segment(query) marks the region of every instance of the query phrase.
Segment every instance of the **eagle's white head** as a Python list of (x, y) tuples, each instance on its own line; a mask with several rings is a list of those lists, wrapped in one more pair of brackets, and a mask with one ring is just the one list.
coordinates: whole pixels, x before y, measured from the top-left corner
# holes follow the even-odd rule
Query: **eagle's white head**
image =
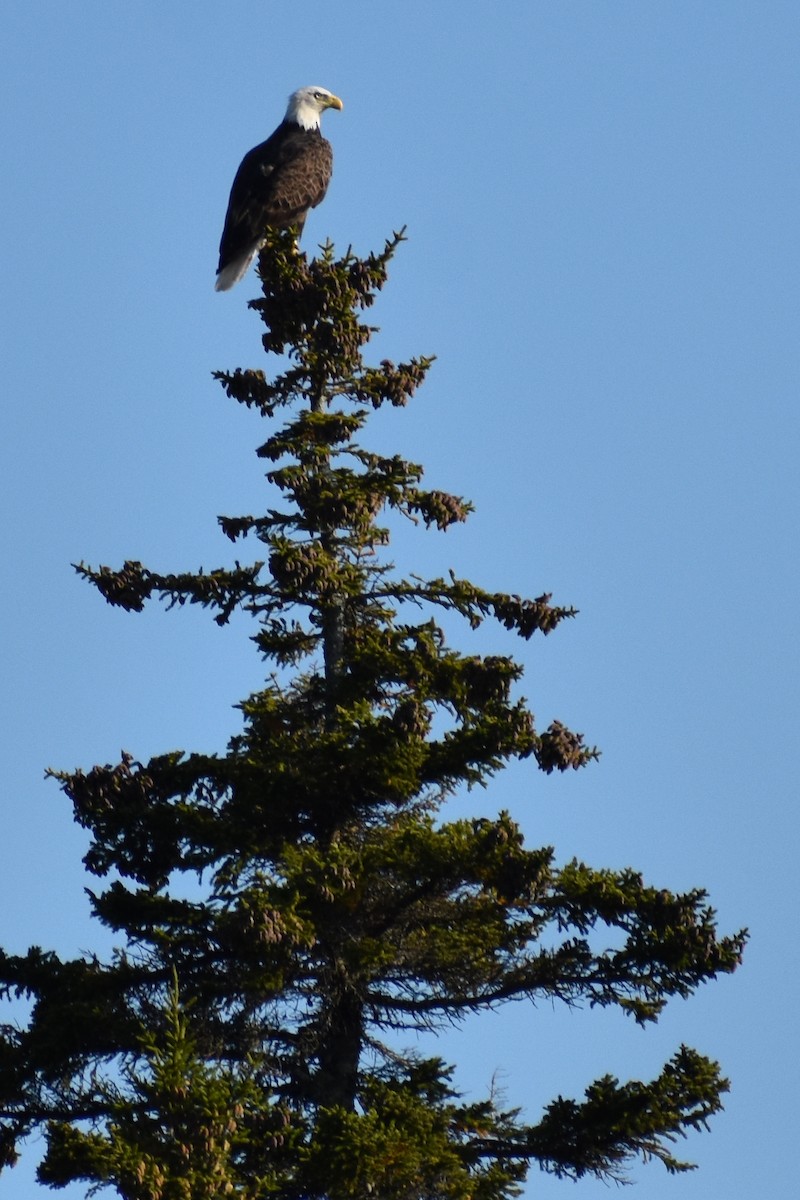
[(307, 86), (297, 90), (290, 96), (288, 106), (286, 111), (285, 120), (293, 122), (308, 130), (319, 128), (321, 115), (326, 109), (331, 108), (342, 110), (343, 104), (339, 98), (325, 88), (314, 86)]

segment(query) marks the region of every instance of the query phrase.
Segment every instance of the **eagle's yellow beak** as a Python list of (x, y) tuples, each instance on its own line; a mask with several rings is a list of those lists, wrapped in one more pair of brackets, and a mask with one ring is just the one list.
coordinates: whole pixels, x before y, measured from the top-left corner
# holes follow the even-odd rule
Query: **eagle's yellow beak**
[(326, 103), (326, 108), (334, 108), (341, 111), (343, 108), (343, 103), (341, 99), (331, 94)]

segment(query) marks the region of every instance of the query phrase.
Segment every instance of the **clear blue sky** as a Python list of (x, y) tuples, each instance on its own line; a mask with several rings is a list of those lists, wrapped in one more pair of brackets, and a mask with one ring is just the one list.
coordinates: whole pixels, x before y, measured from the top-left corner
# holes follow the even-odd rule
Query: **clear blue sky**
[[(242, 153), (273, 130), (294, 87), (319, 82), (344, 98), (345, 109), (324, 118), (337, 160), (329, 197), (307, 222), (306, 249), (327, 238), (366, 253), (404, 223), (410, 235), (374, 316), (382, 328), (375, 355), (438, 354), (429, 382), (409, 410), (378, 415), (370, 441), (425, 463), (427, 482), (473, 498), (478, 514), (455, 534), (404, 534), (397, 557), (423, 572), (453, 569), (486, 585), (578, 605), (581, 616), (548, 639), (518, 646), (489, 628), (469, 642), (475, 652), (514, 651), (527, 667), (525, 689), (542, 727), (558, 716), (603, 748), (601, 763), (565, 779), (514, 769), (461, 809), (511, 808), (529, 840), (600, 866), (636, 866), (658, 887), (707, 886), (725, 932), (749, 925), (753, 937), (742, 971), (671, 1007), (657, 1028), (643, 1033), (618, 1015), (516, 1007), (446, 1042), (464, 1087), (482, 1093), (494, 1073), (532, 1118), (555, 1093), (575, 1094), (602, 1072), (649, 1079), (682, 1040), (721, 1060), (734, 1088), (710, 1133), (679, 1147), (701, 1170), (673, 1179), (656, 1163), (633, 1174), (647, 1200), (740, 1200), (793, 1193), (798, 1125), (797, 749), (798, 697), (798, 166), (800, 9), (795, 0), (506, 0), (502, 3), (202, 0), (191, 3), (26, 0), (5, 8), (2, 101), (3, 423), (2, 688), (5, 773), (0, 848), (0, 945), (20, 953), (34, 942), (69, 956), (108, 944), (87, 918), (82, 835), (43, 769), (116, 761), (121, 746), (141, 757), (169, 749), (219, 750), (239, 725), (232, 705), (261, 683), (262, 669), (241, 624), (220, 632), (202, 612), (124, 614), (110, 609), (70, 571), (73, 560), (118, 565), (127, 556), (162, 570), (216, 566), (232, 557), (214, 519), (264, 505), (261, 469), (252, 451), (265, 433), (210, 380), (211, 369), (262, 364), (258, 322), (246, 309), (254, 278), (224, 296), (213, 293), (216, 252), (230, 181)], [(34, 1200), (34, 1144), (22, 1164), (0, 1180), (1, 1200)], [(606, 1197), (603, 1185), (559, 1183), (532, 1173), (529, 1196)]]

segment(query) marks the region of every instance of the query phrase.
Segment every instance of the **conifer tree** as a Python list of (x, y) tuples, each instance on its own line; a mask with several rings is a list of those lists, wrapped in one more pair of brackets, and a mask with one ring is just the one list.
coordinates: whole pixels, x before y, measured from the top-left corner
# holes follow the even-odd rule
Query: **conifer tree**
[(528, 759), (544, 773), (583, 768), (597, 753), (558, 721), (541, 731), (516, 689), (522, 670), (510, 657), (466, 654), (447, 644), (438, 614), (458, 614), (472, 630), (491, 619), (525, 639), (555, 630), (574, 610), (485, 589), (451, 574), (432, 579), (398, 575), (387, 556), (386, 511), (444, 530), (469, 515), (467, 501), (423, 485), (419, 465), (364, 449), (360, 439), (371, 409), (405, 405), (425, 377), (431, 359), (367, 366), (362, 353), (374, 329), (364, 322), (402, 235), (395, 235), (378, 255), (335, 257), (331, 246), (309, 262), (287, 234), (273, 234), (259, 257), (263, 297), (250, 303), (264, 323), (263, 345), (278, 373), (238, 369), (216, 375), (229, 397), (261, 413), (269, 433), (258, 451), (278, 501), (259, 515), (219, 518), (228, 539), (259, 544), (260, 560), (217, 570), (162, 574), (129, 560), (121, 569), (78, 567), (109, 603), (137, 612), (151, 599), (202, 605), (223, 625), (239, 610), (253, 617), (253, 640), (269, 669), (265, 686), (242, 703), (243, 723), (223, 755), (176, 751), (57, 775), (90, 842), (84, 865), (101, 883), (91, 896), (95, 917), (114, 933), (119, 948), (108, 962), (89, 955), (68, 962), (36, 947), (23, 956), (0, 955), (1, 989), (32, 1001), (27, 1023), (3, 1026), (0, 1053), (0, 1159), (12, 1165), (21, 1138), (43, 1128), (48, 1146), (38, 1174), (43, 1184), (111, 1184), (125, 1200), (198, 1200), (215, 1197), (353, 1200), (499, 1200), (517, 1193), (532, 1164), (562, 1177), (618, 1177), (636, 1157), (660, 1159), (671, 1172), (688, 1169), (672, 1152), (677, 1136), (707, 1124), (727, 1086), (714, 1062), (683, 1046), (650, 1083), (599, 1078), (577, 1099), (556, 1098), (537, 1118), (504, 1109), (494, 1096), (469, 1104), (458, 1094), (449, 1065), (401, 1046), (414, 1035), (517, 998), (617, 1007), (641, 1025), (656, 1021), (667, 1001), (738, 965), (744, 935), (720, 936), (703, 890), (678, 895), (646, 883), (635, 870), (598, 869), (574, 860), (558, 866), (550, 848), (528, 849), (509, 813), (449, 821), (445, 801), (461, 788), (486, 782), (512, 758)]

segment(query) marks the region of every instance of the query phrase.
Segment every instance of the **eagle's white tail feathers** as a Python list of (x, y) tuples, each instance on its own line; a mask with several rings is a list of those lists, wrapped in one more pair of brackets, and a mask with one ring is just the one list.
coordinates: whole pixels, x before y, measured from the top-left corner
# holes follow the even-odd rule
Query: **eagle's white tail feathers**
[(245, 276), (256, 254), (258, 247), (257, 247), (228, 264), (218, 273), (215, 284), (215, 291), (225, 291), (230, 289)]

